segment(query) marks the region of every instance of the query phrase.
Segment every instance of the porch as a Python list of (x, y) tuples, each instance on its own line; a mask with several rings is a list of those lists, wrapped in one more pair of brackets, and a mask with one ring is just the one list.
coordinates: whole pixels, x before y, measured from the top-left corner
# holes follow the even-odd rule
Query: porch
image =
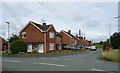
[(33, 52), (44, 53), (44, 43), (27, 43), (27, 52)]

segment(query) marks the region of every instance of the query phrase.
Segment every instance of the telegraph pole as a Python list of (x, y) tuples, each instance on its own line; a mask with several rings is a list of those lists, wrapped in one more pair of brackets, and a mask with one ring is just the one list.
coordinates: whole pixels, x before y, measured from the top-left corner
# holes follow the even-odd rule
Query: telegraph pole
[[(110, 37), (111, 35), (111, 21), (112, 19), (116, 19), (120, 18), (120, 16), (116, 16), (118, 17), (110, 18), (109, 21), (109, 44), (112, 44), (111, 43)], [(112, 45), (110, 45), (110, 46), (111, 46)]]
[(9, 22), (6, 21), (6, 22), (8, 25), (8, 55), (10, 52), (10, 48), (9, 37)]

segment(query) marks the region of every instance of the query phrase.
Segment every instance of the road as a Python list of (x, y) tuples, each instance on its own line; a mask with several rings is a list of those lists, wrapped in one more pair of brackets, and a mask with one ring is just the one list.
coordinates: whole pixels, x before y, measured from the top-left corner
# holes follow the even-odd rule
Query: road
[(39, 58), (41, 57), (37, 58), (32, 57), (30, 58), (17, 58), (13, 57), (15, 58), (11, 57), (13, 58), (4, 57), (2, 60), (2, 65), (3, 63), (2, 69), (5, 71), (99, 71), (103, 72), (110, 71), (118, 71), (118, 63), (116, 63), (105, 61), (101, 61), (98, 59), (100, 54), (101, 50), (96, 50), (98, 51), (88, 51), (81, 53), (67, 56), (51, 57)]

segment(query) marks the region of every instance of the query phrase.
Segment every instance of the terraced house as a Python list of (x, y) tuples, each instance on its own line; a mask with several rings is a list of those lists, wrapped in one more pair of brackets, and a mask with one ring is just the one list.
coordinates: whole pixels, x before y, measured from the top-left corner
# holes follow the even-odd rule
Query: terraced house
[[(61, 39), (57, 39), (59, 40), (56, 45), (56, 39), (57, 41), (56, 37), (60, 38), (60, 36), (58, 36), (56, 31), (53, 25), (52, 24), (46, 25), (46, 23), (40, 24), (30, 21), (26, 24), (26, 25), (20, 32), (20, 39), (27, 43), (27, 52), (32, 52), (33, 49), (37, 51), (39, 53), (46, 53), (51, 52), (56, 50), (61, 50)], [(57, 49), (56, 48), (57, 46)]]

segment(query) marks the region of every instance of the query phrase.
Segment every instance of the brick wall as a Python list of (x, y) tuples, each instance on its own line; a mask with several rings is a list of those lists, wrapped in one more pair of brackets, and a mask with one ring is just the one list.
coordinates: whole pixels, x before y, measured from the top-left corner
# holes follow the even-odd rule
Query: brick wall
[(29, 24), (26, 29), (25, 29), (21, 32), (26, 32), (26, 38), (22, 38), (22, 34), (20, 32), (20, 39), (26, 42), (44, 42), (44, 33), (42, 32), (33, 25), (31, 24)]

